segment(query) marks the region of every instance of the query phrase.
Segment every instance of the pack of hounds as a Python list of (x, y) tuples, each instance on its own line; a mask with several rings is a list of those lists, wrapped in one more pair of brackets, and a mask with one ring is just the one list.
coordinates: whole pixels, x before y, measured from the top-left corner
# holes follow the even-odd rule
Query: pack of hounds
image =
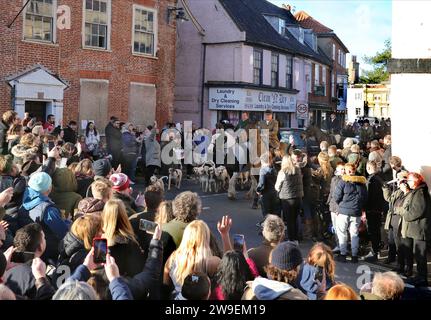
[[(236, 192), (237, 188), (244, 189), (249, 188), (249, 190), (244, 197), (247, 199), (252, 199), (257, 187), (257, 182), (255, 178), (249, 171), (235, 172), (230, 176), (225, 166), (216, 166), (214, 162), (208, 161), (201, 165), (193, 168), (193, 180), (200, 185), (202, 191), (208, 193), (228, 192), (228, 198), (232, 200), (236, 199)], [(173, 168), (169, 168), (169, 175), (158, 178), (154, 174), (150, 179), (151, 184), (159, 186), (163, 190), (165, 190), (165, 183), (167, 183), (167, 190), (171, 190), (172, 184), (178, 191), (181, 187), (181, 184), (183, 177), (182, 169)]]

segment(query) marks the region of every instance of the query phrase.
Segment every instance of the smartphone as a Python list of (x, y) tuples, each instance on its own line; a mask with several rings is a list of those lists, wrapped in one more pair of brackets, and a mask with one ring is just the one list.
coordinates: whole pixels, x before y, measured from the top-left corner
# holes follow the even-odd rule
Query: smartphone
[(236, 251), (243, 252), (244, 242), (244, 235), (242, 234), (234, 234), (233, 237), (233, 242), (234, 250)]
[(158, 225), (154, 222), (148, 220), (142, 219), (140, 219), (139, 228), (139, 229), (148, 232), (146, 233), (154, 234), (155, 230), (157, 226)]
[(18, 263), (25, 263), (29, 261), (33, 260), (35, 255), (34, 252), (18, 251), (16, 251), (12, 253), (11, 262)]
[(108, 252), (108, 250), (107, 239), (103, 238), (94, 238), (93, 241), (94, 254), (94, 258), (93, 259), (95, 263), (106, 263), (106, 256)]
[(48, 148), (50, 152), (55, 146), (55, 145), (54, 141), (48, 141)]

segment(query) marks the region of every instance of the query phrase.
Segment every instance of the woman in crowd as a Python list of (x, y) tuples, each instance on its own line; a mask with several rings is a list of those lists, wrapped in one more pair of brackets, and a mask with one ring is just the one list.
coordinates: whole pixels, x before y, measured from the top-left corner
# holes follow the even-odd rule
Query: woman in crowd
[(94, 171), (92, 165), (92, 161), (89, 159), (84, 159), (79, 162), (74, 171), (75, 175), (78, 185), (78, 193), (85, 199), (86, 195), (87, 190), (94, 180)]
[(279, 198), (281, 199), (282, 207), (283, 219), (287, 227), (287, 238), (292, 241), (298, 240), (298, 226), (297, 221), (301, 205), (302, 199), (304, 195), (303, 188), (303, 183), (301, 169), (294, 165), (291, 156), (284, 156), (282, 161), (281, 170), (278, 174), (276, 183), (275, 184), (275, 188), (279, 193)]
[(155, 222), (156, 222), (160, 225), (166, 224), (167, 223), (175, 218), (174, 214), (173, 213), (173, 206), (172, 201), (167, 200), (162, 202), (161, 202), (157, 210), (157, 212), (155, 218)]
[(16, 125), (12, 125), (9, 129), (7, 133), (7, 137), (6, 139), (8, 143), (8, 153), (10, 153), (12, 148), (16, 145), (19, 144), (21, 138), (24, 134), (24, 128), (22, 125), (18, 124)]
[(39, 138), (32, 134), (29, 133), (22, 136), (20, 140), (19, 144), (15, 145), (11, 150), (11, 152), (14, 157), (14, 163), (21, 167), (23, 163), (27, 161), (30, 157), (38, 156), (38, 152)]
[(280, 215), (280, 209), (279, 200), (275, 189), (275, 185), (277, 177), (277, 172), (273, 165), (273, 161), (271, 153), (266, 153), (261, 156), (261, 166), (259, 176), (259, 182), (256, 190), (261, 196), (261, 204), (262, 214), (264, 218), (267, 214), (271, 214)]
[(316, 243), (311, 249), (308, 256), (307, 261), (301, 269), (300, 276), (300, 288), (307, 295), (310, 300), (320, 300), (325, 294), (335, 283), (335, 263), (331, 249), (326, 245), (322, 243)]
[(338, 237), (336, 231), (337, 229), (336, 224), (336, 220), (338, 212), (338, 205), (335, 200), (334, 197), (334, 193), (336, 185), (342, 180), (342, 177), (345, 173), (344, 163), (342, 162), (341, 162), (337, 164), (334, 174), (334, 176), (331, 181), (330, 190), (327, 201), (327, 205), (329, 205), (329, 208), (331, 215), (332, 226), (334, 231), (334, 238), (336, 246), (333, 250), (334, 253), (339, 253), (340, 251), (339, 242)]
[(103, 225), (103, 237), (107, 239), (110, 253), (115, 259), (117, 261), (120, 272), (120, 275), (132, 277), (142, 271), (145, 263), (144, 254), (137, 241), (134, 234), (133, 229), (128, 219), (126, 209), (121, 200), (109, 200), (105, 205), (102, 215)]
[(88, 122), (85, 133), (85, 144), (90, 155), (91, 156), (92, 156), (94, 160), (97, 160), (100, 138), (99, 134), (93, 122)]
[(413, 255), (417, 264), (417, 276), (412, 280), (416, 286), (428, 286), (427, 275), (427, 242), (429, 239), (429, 224), (431, 220), (431, 200), (427, 184), (424, 180), (423, 176), (414, 172), (410, 172), (407, 178), (407, 186), (402, 187), (403, 192), (408, 195), (404, 201), (400, 214), (403, 220), (403, 225), (401, 230), (403, 249), (405, 253), (407, 268), (413, 268)]
[(370, 142), (370, 148), (368, 158), (369, 161), (374, 161), (377, 163), (379, 170), (382, 169), (383, 155), (384, 151), (381, 147), (379, 141), (375, 140), (374, 140)]
[(131, 180), (131, 184), (135, 184), (135, 177), (138, 158), (142, 144), (143, 138), (142, 134), (137, 137), (134, 130), (135, 128), (132, 123), (127, 123), (124, 127), (122, 138), (123, 145), (122, 148), (123, 163), (122, 167), (124, 172)]
[(213, 256), (210, 247), (210, 231), (206, 223), (201, 220), (195, 220), (188, 225), (185, 229), (181, 243), (179, 247), (168, 259), (165, 265), (163, 279), (164, 286), (173, 287), (172, 298), (177, 298), (181, 290), (185, 277), (191, 273), (197, 271), (205, 273), (211, 278), (215, 275), (220, 263), (220, 258)]
[(76, 219), (72, 225), (70, 230), (60, 243), (59, 265), (65, 265), (70, 267), (72, 273), (80, 264), (83, 264), (85, 258), (92, 247), (92, 242), (95, 237), (99, 237), (102, 233), (102, 221), (100, 217), (96, 215), (85, 215)]
[(348, 157), (348, 163), (351, 163), (355, 165), (356, 169), (356, 174), (360, 176), (366, 176), (366, 167), (367, 159), (362, 156), (361, 153), (360, 147), (358, 144), (354, 144), (351, 148), (351, 152)]
[(158, 122), (154, 121), (154, 126), (148, 126), (145, 131), (145, 145), (146, 155), (145, 164), (146, 168), (145, 181), (146, 185), (148, 185), (151, 177), (154, 173), (156, 169), (161, 169), (161, 150), (160, 145), (156, 138), (158, 131), (157, 123)]

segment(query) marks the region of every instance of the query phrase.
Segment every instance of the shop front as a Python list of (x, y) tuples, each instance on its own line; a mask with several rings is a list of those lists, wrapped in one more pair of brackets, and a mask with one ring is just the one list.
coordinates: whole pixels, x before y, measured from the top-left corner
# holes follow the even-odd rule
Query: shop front
[(227, 88), (223, 87), (211, 87), (209, 90), (209, 109), (212, 114), (210, 118), (216, 120), (210, 125), (214, 128), (217, 122), (226, 121), (235, 126), (240, 121), (242, 112), (248, 112), (249, 116), (252, 121), (258, 121), (263, 120), (265, 111), (269, 109), (273, 111), (275, 119), (279, 121), (279, 128), (296, 128), (304, 123), (302, 119), (298, 122), (297, 115), (297, 103), (296, 94), (292, 94), (278, 91), (274, 91), (231, 87)]

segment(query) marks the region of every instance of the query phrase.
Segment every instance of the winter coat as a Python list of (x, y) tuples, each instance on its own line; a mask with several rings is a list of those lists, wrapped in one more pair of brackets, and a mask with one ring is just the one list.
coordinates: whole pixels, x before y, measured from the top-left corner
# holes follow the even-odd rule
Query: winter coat
[(370, 126), (367, 128), (363, 127), (361, 128), (359, 133), (360, 139), (360, 141), (365, 143), (370, 141), (374, 139), (374, 132), (372, 127)]
[(22, 296), (33, 300), (36, 296), (36, 290), (35, 279), (32, 273), (32, 261), (30, 261), (26, 263), (21, 263), (5, 272), (3, 277), (5, 285), (16, 295)]
[(75, 236), (72, 232), (68, 232), (65, 237), (61, 241), (59, 246), (60, 250), (58, 261), (60, 265), (64, 265), (69, 267), (72, 272), (80, 265), (84, 262), (85, 258), (89, 251), (85, 247), (83, 241)]
[(14, 163), (20, 166), (25, 162), (31, 157), (38, 156), (38, 148), (36, 147), (30, 147), (20, 144), (18, 144), (11, 149), (11, 152), (14, 157)]
[(270, 167), (266, 166), (260, 168), (258, 185), (256, 191), (263, 194), (263, 195), (268, 194), (276, 194), (275, 185), (277, 177), (277, 173), (274, 167)]
[(114, 125), (110, 122), (109, 122), (105, 129), (105, 133), (108, 153), (113, 154), (111, 153), (118, 154), (121, 152), (122, 146), (122, 135), (121, 130), (113, 126)]
[(78, 175), (76, 175), (77, 185), (77, 193), (79, 193), (82, 198), (85, 198), (86, 196), (87, 191), (90, 186), (94, 181), (94, 179), (93, 177)]
[(366, 183), (368, 194), (368, 198), (367, 203), (365, 208), (367, 212), (370, 211), (383, 212), (385, 204), (385, 199), (384, 201), (382, 186), (384, 182), (380, 174), (371, 174), (367, 179), (367, 183)]
[(340, 176), (334, 176), (331, 181), (330, 190), (330, 192), (327, 201), (327, 205), (329, 205), (329, 209), (331, 213), (332, 212), (337, 213), (339, 209), (337, 204), (334, 198), (334, 193), (336, 185), (342, 180), (342, 177)]
[(150, 135), (145, 139), (146, 157), (146, 166), (150, 166), (151, 165), (161, 167), (161, 152), (160, 145), (156, 138), (156, 130), (157, 129), (153, 128)]
[(424, 183), (409, 192), (402, 206), (400, 213), (403, 219), (401, 234), (404, 238), (412, 238), (416, 240), (420, 240), (425, 241), (430, 239), (431, 206), (431, 199), (427, 185)]
[(392, 180), (392, 169), (389, 162), (390, 158), (392, 155), (392, 148), (390, 144), (389, 146), (387, 146), (383, 154), (382, 171), (386, 182), (387, 181)]
[(182, 241), (182, 237), (185, 229), (189, 223), (188, 223), (174, 219), (165, 224), (162, 225), (162, 230), (168, 233), (172, 238), (176, 246), (177, 249)]
[(140, 224), (140, 220), (143, 219), (151, 221), (154, 221), (155, 216), (155, 212), (151, 211), (151, 212), (146, 211), (148, 212), (138, 213), (133, 215), (129, 217), (129, 220), (131, 224), (134, 231), (135, 236), (142, 250), (143, 248), (145, 260), (147, 257), (149, 245), (152, 239), (153, 234), (150, 234), (143, 230), (140, 230), (139, 226)]
[(364, 208), (366, 204), (367, 198), (366, 181), (365, 177), (361, 176), (351, 176), (343, 175), (341, 181), (336, 185), (334, 193), (334, 201), (338, 204), (339, 208), (338, 213), (350, 216), (360, 217)]
[[(383, 185), (382, 188), (384, 198), (386, 202), (388, 202), (389, 206), (384, 227), (385, 230), (389, 230), (391, 225), (391, 221), (394, 215), (395, 215), (399, 214), (399, 210), (402, 205), (402, 199), (406, 197), (402, 190), (398, 189), (394, 190), (387, 185)], [(398, 203), (399, 201), (399, 206), (395, 207), (395, 203)], [(402, 219), (400, 219), (399, 221), (400, 225), (402, 223)]]
[(247, 251), (248, 255), (255, 263), (260, 276), (265, 277), (266, 277), (266, 272), (264, 268), (268, 265), (269, 261), (269, 256), (272, 250), (274, 249), (275, 245), (271, 245), (271, 244), (264, 240), (264, 242), (259, 246), (255, 248), (252, 248)]
[(138, 243), (127, 238), (118, 235), (115, 239), (115, 244), (109, 247), (110, 254), (113, 256), (119, 268), (120, 275), (124, 276), (128, 276), (132, 277), (142, 271), (144, 267), (145, 261), (144, 254)]
[[(327, 274), (323, 275), (324, 271), (323, 268), (305, 263), (301, 268), (299, 275), (299, 284), (301, 291), (307, 295), (309, 300), (317, 300), (323, 296), (334, 284), (333, 282)], [(323, 277), (324, 276), (325, 281), (323, 284)], [(322, 284), (326, 288), (323, 290)]]
[(259, 129), (261, 130), (265, 129), (269, 130), (269, 143), (270, 147), (275, 149), (279, 148), (280, 144), (279, 138), (278, 137), (279, 125), (278, 121), (273, 119), (268, 123), (264, 120), (260, 121), (258, 125)]
[(289, 284), (260, 277), (258, 277), (253, 281), (247, 282), (247, 286), (241, 299), (242, 300), (308, 300), (307, 296), (298, 289)]
[(83, 198), (77, 193), (78, 189), (78, 186), (76, 178), (74, 174), (70, 169), (66, 168), (57, 168), (54, 172), (52, 177), (52, 181), (53, 189), (50, 196), (53, 201), (58, 207), (60, 209), (65, 210), (66, 216), (73, 215), (75, 210), (78, 206), (79, 201)]
[(100, 142), (100, 137), (99, 133), (90, 130), (88, 133), (89, 134), (85, 136), (85, 143), (87, 147), (87, 149), (91, 152), (97, 150)]
[(64, 221), (61, 217), (60, 211), (50, 199), (44, 195), (30, 188), (27, 188), (24, 194), (22, 208), (19, 209), (27, 212), (30, 219), (29, 222), (36, 222), (40, 224), (45, 234), (46, 242), (46, 249), (44, 254), (44, 258), (49, 259), (57, 259), (58, 255), (58, 247), (59, 243), (64, 237), (69, 230), (70, 222)]
[(340, 157), (336, 156), (331, 156), (329, 160), (332, 168), (335, 172), (338, 163), (343, 162), (343, 161)]
[(72, 129), (71, 127), (67, 126), (67, 127), (63, 129), (64, 135), (63, 139), (66, 143), (69, 142), (73, 144), (76, 144), (77, 142), (77, 132)]
[(278, 173), (277, 180), (275, 187), (279, 194), (279, 199), (284, 200), (297, 198), (301, 198), (304, 196), (303, 185), (302, 175), (301, 170), (297, 167), (295, 167), (295, 173), (291, 175), (281, 171)]
[(136, 136), (128, 131), (125, 131), (122, 135), (122, 153), (125, 154), (134, 154), (138, 155), (140, 150), (141, 143), (137, 142), (136, 140)]

